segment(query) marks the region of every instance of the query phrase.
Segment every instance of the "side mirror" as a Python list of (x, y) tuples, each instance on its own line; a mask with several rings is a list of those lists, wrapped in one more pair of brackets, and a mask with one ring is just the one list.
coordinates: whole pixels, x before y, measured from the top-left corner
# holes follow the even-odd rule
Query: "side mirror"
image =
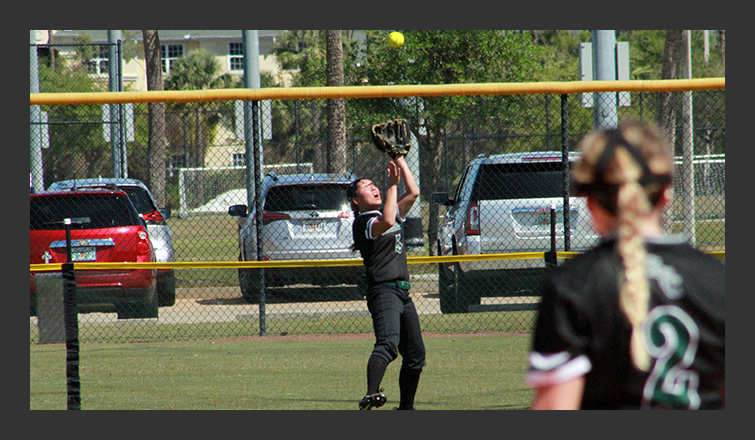
[(457, 203), (454, 200), (449, 198), (448, 193), (443, 192), (439, 193), (432, 193), (431, 200), (433, 203), (445, 206), (453, 206)]
[(244, 204), (241, 204), (237, 205), (233, 205), (228, 208), (228, 213), (230, 216), (239, 217), (246, 217), (247, 215), (247, 206)]

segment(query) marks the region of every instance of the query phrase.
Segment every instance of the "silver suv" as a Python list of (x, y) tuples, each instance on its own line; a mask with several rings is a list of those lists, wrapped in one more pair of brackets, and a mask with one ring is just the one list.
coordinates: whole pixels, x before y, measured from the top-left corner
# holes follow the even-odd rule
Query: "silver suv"
[[(349, 248), (353, 243), (352, 231), (353, 215), (346, 194), (347, 186), (356, 178), (351, 175), (311, 174), (278, 175), (270, 172), (263, 180), (262, 195), (263, 199), (261, 260), (321, 260), (358, 258), (358, 254)], [(325, 286), (348, 284), (362, 285), (364, 278), (362, 266), (338, 266), (330, 267), (315, 266), (290, 268), (265, 268), (265, 286), (275, 287), (302, 284)], [(228, 210), (229, 215), (236, 217), (239, 227), (239, 261), (258, 261), (255, 210), (248, 211), (247, 205), (231, 205)], [(251, 303), (258, 303), (261, 289), (261, 270), (241, 268), (239, 272), (239, 280), (242, 297)]]
[[(146, 185), (137, 179), (125, 178), (106, 178), (100, 177), (93, 178), (60, 181), (52, 183), (47, 191), (55, 191), (70, 190), (74, 188), (115, 187), (127, 193), (133, 205), (146, 223), (150, 240), (155, 250), (157, 262), (175, 262), (172, 230), (166, 221), (171, 216), (170, 208), (158, 208), (153, 196)], [(175, 304), (176, 292), (175, 274), (173, 269), (157, 269), (157, 285), (158, 303), (160, 307), (171, 306)]]
[[(531, 152), (494, 155), (481, 155), (468, 164), (451, 199), (447, 193), (435, 193), (432, 198), (433, 202), (450, 207), (439, 229), (436, 246), (440, 256), (540, 252), (549, 252), (553, 243), (557, 251), (581, 251), (594, 245), (598, 238), (592, 227), (584, 198), (572, 197), (564, 198), (565, 176), (561, 152)], [(486, 260), (464, 261), (439, 265), (439, 294), (442, 313), (466, 313), (471, 305), (480, 304), (481, 296), (506, 296), (533, 295), (546, 266), (544, 259)], [(551, 207), (555, 210), (556, 218), (555, 237), (551, 232)], [(568, 204), (568, 215), (564, 216), (565, 200)], [(572, 161), (577, 157), (573, 152), (568, 160)], [(569, 227), (564, 226), (565, 216)]]

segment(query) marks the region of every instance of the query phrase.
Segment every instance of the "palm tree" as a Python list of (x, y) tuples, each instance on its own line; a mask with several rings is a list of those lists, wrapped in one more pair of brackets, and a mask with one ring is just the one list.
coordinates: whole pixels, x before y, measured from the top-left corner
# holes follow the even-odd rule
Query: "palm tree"
[[(346, 144), (345, 99), (329, 99), (328, 104), (328, 112), (327, 116), (328, 126), (328, 158), (327, 162), (328, 172), (341, 174), (346, 172)], [(343, 56), (342, 30), (326, 30), (326, 86), (344, 86)]]
[[(681, 68), (680, 62), (681, 58), (683, 40), (682, 39), (682, 30), (666, 30), (666, 35), (663, 54), (661, 79), (678, 79)], [(674, 146), (676, 117), (675, 106), (673, 100), (674, 92), (662, 92), (660, 95), (660, 107), (659, 124), (661, 128), (666, 134), (672, 145)]]
[[(167, 145), (166, 125), (165, 118), (166, 104), (162, 102), (148, 103), (149, 127), (148, 156), (149, 158), (148, 175), (146, 184), (149, 186), (158, 206), (165, 206), (166, 201), (165, 182), (165, 160)], [(164, 90), (161, 65), (160, 44), (157, 30), (142, 30), (144, 45), (146, 72), (147, 76), (148, 90)]]
[[(238, 86), (237, 81), (228, 73), (220, 74), (220, 67), (212, 54), (204, 49), (199, 49), (189, 53), (171, 64), (171, 69), (165, 84), (167, 90), (202, 90), (227, 88)], [(190, 154), (186, 166), (193, 167), (204, 167), (206, 149), (209, 143), (210, 133), (219, 121), (217, 103), (196, 102), (192, 103), (175, 104), (174, 109), (184, 111), (194, 116), (189, 128), (193, 134)]]

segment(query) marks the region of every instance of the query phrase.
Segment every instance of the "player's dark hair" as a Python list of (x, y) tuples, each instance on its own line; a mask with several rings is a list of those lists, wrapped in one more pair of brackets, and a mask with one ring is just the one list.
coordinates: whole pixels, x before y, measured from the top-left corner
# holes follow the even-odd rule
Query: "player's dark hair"
[[(354, 219), (359, 215), (359, 208), (357, 204), (353, 200), (356, 195), (357, 186), (360, 181), (365, 179), (360, 178), (353, 180), (347, 188), (346, 194), (350, 204), (350, 207), (353, 213)], [(359, 250), (355, 241), (350, 247), (351, 251), (355, 251)]]
[(574, 164), (572, 172), (575, 194), (592, 198), (609, 212), (616, 216), (618, 225), (618, 251), (623, 261), (624, 275), (620, 288), (620, 303), (622, 310), (632, 326), (631, 353), (634, 365), (642, 371), (649, 369), (650, 359), (642, 340), (641, 323), (647, 314), (649, 305), (649, 285), (645, 269), (646, 250), (643, 237), (639, 227), (639, 218), (649, 213), (659, 202), (663, 193), (671, 184), (673, 165), (672, 151), (661, 132), (654, 126), (636, 121), (629, 121), (620, 125), (618, 129), (602, 130), (591, 133), (582, 141), (582, 155)]

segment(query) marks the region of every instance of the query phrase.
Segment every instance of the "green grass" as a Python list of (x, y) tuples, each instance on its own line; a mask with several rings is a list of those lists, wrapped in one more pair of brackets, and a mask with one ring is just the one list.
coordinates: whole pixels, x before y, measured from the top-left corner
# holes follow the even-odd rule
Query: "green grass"
[[(244, 340), (131, 344), (82, 344), (80, 356), (81, 408), (111, 410), (146, 409), (156, 410), (239, 409), (270, 410), (354, 410), (366, 390), (365, 368), (374, 341), (369, 335), (327, 337), (257, 337)], [(533, 393), (523, 382), (530, 335), (490, 334), (444, 336), (426, 335), (427, 365), (422, 374), (416, 402), (418, 410), (442, 410), (527, 409)], [(30, 410), (65, 410), (67, 403), (65, 344), (30, 346)], [(398, 384), (399, 358), (389, 366), (382, 384), (390, 401), (382, 409), (392, 409), (398, 402)]]
[[(93, 325), (79, 326), (79, 342), (85, 345), (105, 343), (165, 342), (196, 341), (255, 336), (260, 336), (259, 319), (251, 319), (231, 322), (154, 323), (123, 321), (114, 326), (104, 325)], [(420, 321), (424, 332), (442, 334), (489, 333), (529, 333), (534, 325), (535, 311), (510, 311), (444, 315), (420, 315)], [(372, 335), (372, 322), (368, 316), (363, 317), (266, 319), (266, 336), (288, 335), (293, 336), (320, 335)], [(30, 343), (32, 347), (39, 346), (39, 332), (36, 325), (30, 329)]]

